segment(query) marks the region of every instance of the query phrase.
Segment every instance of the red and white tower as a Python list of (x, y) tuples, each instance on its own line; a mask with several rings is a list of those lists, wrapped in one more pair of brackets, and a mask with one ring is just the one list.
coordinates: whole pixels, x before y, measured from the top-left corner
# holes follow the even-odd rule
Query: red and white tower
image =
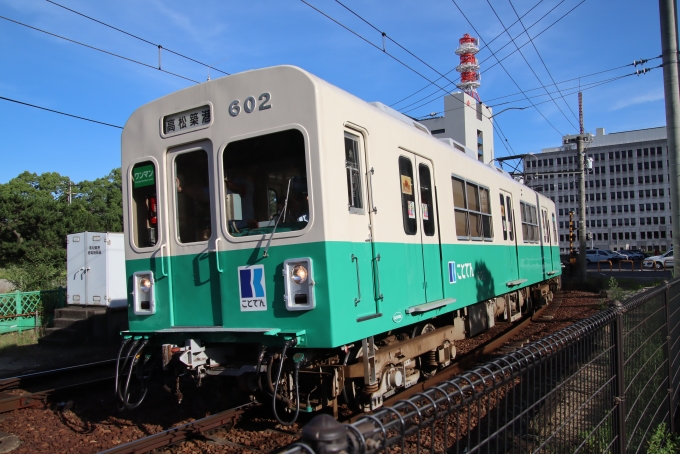
[(455, 53), (460, 56), (460, 63), (455, 70), (461, 73), (460, 82), (456, 86), (472, 97), (481, 102), (476, 89), (481, 85), (481, 76), (478, 71), (480, 67), (475, 55), (479, 50), (478, 39), (472, 37), (466, 33), (459, 41), (459, 48), (456, 49)]

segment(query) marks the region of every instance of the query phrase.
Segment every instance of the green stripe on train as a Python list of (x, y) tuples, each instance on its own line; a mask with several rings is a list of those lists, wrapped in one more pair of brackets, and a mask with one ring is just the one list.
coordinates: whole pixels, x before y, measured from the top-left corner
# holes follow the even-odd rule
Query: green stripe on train
[[(262, 259), (262, 249), (219, 252), (219, 272), (214, 251), (191, 255), (166, 257), (162, 267), (159, 259), (127, 261), (128, 292), (132, 292), (131, 277), (134, 272), (152, 270), (155, 276), (156, 315), (138, 316), (129, 309), (130, 331), (141, 333), (150, 333), (164, 328), (202, 326), (232, 328), (279, 329), (283, 333), (304, 333), (306, 347), (327, 348), (339, 346), (376, 334), (431, 318), (510, 291), (507, 282), (526, 279), (517, 289), (561, 274), (558, 247), (521, 246), (517, 248), (477, 242), (441, 246), (441, 259), (438, 245), (382, 243), (320, 242), (297, 245), (270, 247), (268, 258)], [(284, 278), (281, 267), (285, 259), (311, 257), (316, 308), (308, 311), (287, 311), (284, 302)], [(267, 311), (241, 312), (237, 267), (252, 264), (264, 264), (267, 304)], [(272, 343), (281, 341), (271, 336), (222, 332), (194, 336), (210, 342), (235, 342), (254, 341)], [(441, 298), (454, 298), (456, 303), (418, 315), (407, 315), (406, 308)], [(451, 283), (449, 262), (453, 262), (455, 282)], [(372, 246), (381, 257), (379, 262), (373, 260)]]

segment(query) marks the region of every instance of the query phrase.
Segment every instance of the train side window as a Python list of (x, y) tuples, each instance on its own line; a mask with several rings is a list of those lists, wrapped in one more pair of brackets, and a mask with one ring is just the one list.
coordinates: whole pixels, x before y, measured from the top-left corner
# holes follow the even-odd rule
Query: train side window
[(417, 231), (417, 226), (415, 200), (415, 196), (413, 186), (413, 168), (411, 160), (403, 156), (399, 156), (399, 165), (401, 192), (402, 210), (402, 215), (405, 234), (414, 235)]
[(140, 248), (152, 247), (155, 246), (158, 240), (158, 223), (157, 208), (158, 204), (157, 195), (156, 177), (157, 173), (154, 163), (150, 161), (144, 161), (133, 166), (131, 182), (132, 186), (131, 192), (132, 196), (132, 237), (135, 245)]
[(433, 236), (435, 233), (435, 224), (434, 217), (435, 217), (432, 193), (431, 175), (429, 167), (424, 164), (419, 164), (419, 178), (421, 201), (421, 207), (423, 227), (423, 232), (428, 236)]
[(354, 213), (363, 214), (362, 188), (361, 183), (361, 159), (359, 137), (346, 131), (344, 135), (345, 157), (345, 162), (348, 196), (348, 206), (350, 213)]
[(508, 224), (510, 242), (515, 240), (514, 235), (514, 230), (513, 211), (512, 202), (510, 196), (506, 196), (506, 204), (508, 216)]
[(537, 217), (537, 211), (536, 207), (520, 201), (521, 211), (523, 241), (526, 243), (533, 243), (538, 242), (539, 236)]
[(207, 241), (211, 236), (211, 229), (210, 178), (208, 155), (204, 150), (197, 150), (177, 155), (174, 161), (175, 172), (176, 208), (178, 240), (182, 243), (193, 243)]
[(474, 183), (454, 177), (452, 177), (454, 200), (456, 231), (459, 239), (492, 239), (493, 235), (489, 190)]

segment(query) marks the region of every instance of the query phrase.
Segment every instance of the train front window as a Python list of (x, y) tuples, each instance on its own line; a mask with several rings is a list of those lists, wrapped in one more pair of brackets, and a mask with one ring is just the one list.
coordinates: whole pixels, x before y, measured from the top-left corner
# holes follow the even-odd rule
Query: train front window
[(178, 240), (182, 243), (192, 243), (206, 241), (211, 237), (211, 219), (209, 174), (208, 155), (203, 149), (178, 155), (175, 159), (175, 180)]
[(142, 248), (151, 247), (155, 246), (158, 240), (158, 215), (157, 213), (158, 205), (156, 185), (156, 166), (150, 161), (146, 161), (137, 164), (133, 167), (131, 177), (132, 191), (131, 189), (132, 201), (132, 236), (135, 246)]
[(241, 140), (230, 143), (226, 148), (223, 156), (225, 203), (225, 217), (229, 234), (236, 237), (267, 234), (271, 233), (278, 219), (277, 233), (300, 230), (306, 227), (311, 219), (306, 167), (304, 136), (299, 130), (293, 129)]

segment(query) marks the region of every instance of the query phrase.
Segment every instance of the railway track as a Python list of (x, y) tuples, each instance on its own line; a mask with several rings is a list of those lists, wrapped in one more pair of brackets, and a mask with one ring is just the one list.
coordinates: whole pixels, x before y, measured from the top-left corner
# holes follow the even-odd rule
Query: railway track
[[(44, 406), (56, 397), (68, 391), (72, 391), (79, 388), (96, 385), (100, 385), (105, 382), (114, 380), (116, 359), (112, 359), (74, 366), (45, 371), (8, 378), (0, 379), (0, 413), (8, 412), (25, 408)], [(11, 394), (7, 392), (14, 389), (21, 389), (29, 392), (19, 394)]]

